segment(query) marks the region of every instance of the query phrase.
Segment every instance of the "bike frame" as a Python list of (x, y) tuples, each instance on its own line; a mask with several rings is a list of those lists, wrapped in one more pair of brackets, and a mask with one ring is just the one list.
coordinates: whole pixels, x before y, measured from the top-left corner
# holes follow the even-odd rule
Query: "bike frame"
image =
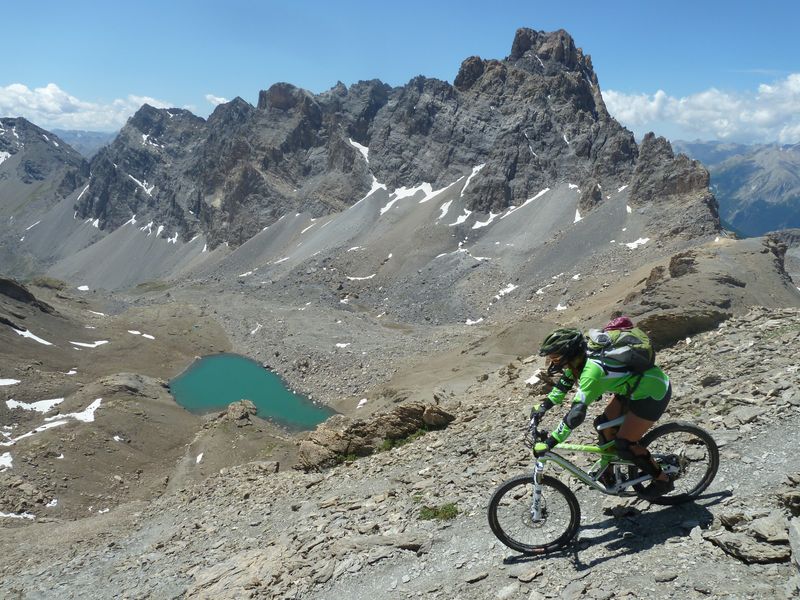
[[(541, 490), (540, 482), (545, 463), (552, 462), (558, 465), (573, 476), (593, 489), (609, 495), (618, 495), (625, 489), (651, 480), (652, 476), (644, 475), (634, 479), (617, 482), (614, 486), (607, 487), (597, 479), (610, 465), (629, 466), (634, 466), (631, 461), (620, 459), (615, 450), (615, 444), (613, 440), (601, 445), (589, 445), (562, 443), (557, 446), (560, 450), (595, 454), (600, 456), (590, 471), (593, 475), (585, 471), (567, 459), (551, 450), (538, 457), (534, 469), (534, 505), (532, 509), (535, 519)], [(626, 415), (617, 418), (604, 423), (595, 428), (599, 431), (621, 425)], [(535, 437), (537, 432), (534, 425), (533, 432)]]
[(607, 487), (597, 479), (610, 465), (633, 466), (632, 462), (620, 459), (611, 448), (615, 445), (613, 441), (601, 446), (593, 445), (559, 444), (559, 449), (570, 451), (591, 453), (601, 455), (590, 471), (597, 474), (592, 476), (566, 458), (552, 451), (546, 453), (538, 458), (534, 470), (535, 481), (540, 481), (545, 463), (552, 462), (558, 465), (573, 476), (593, 489), (609, 495), (617, 495), (626, 488), (643, 483), (652, 479), (651, 475), (644, 475), (637, 478), (616, 483), (614, 486)]

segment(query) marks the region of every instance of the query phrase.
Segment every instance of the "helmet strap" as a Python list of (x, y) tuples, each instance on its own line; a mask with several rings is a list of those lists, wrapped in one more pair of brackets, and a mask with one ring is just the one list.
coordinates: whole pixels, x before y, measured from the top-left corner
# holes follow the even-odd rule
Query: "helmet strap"
[(553, 376), (560, 373), (563, 373), (563, 365), (561, 364), (556, 365), (555, 363), (551, 361), (547, 369), (547, 374), (552, 377)]

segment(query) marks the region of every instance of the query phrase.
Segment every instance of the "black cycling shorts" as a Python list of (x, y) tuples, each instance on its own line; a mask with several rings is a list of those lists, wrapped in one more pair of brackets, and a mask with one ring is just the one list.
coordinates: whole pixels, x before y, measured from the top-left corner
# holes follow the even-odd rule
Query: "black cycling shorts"
[(668, 386), (665, 396), (661, 400), (657, 400), (651, 397), (633, 400), (630, 400), (628, 406), (630, 412), (640, 418), (652, 421), (657, 421), (664, 413), (671, 398), (671, 382)]

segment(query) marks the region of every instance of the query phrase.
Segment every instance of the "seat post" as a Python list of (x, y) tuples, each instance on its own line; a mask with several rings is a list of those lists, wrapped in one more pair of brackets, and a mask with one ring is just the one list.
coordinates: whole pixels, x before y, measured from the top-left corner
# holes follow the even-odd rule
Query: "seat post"
[(620, 426), (623, 422), (625, 418), (625, 414), (621, 416), (616, 418), (605, 422), (601, 424), (596, 427), (597, 431), (601, 431), (610, 428)]

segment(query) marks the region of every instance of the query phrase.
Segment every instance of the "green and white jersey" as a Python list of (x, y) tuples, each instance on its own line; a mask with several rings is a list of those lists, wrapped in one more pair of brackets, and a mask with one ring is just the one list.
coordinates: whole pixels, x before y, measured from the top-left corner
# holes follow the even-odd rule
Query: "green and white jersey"
[[(669, 387), (669, 377), (655, 365), (640, 375), (621, 369), (616, 365), (605, 364), (598, 359), (588, 358), (581, 372), (573, 400), (573, 404), (580, 403), (587, 406), (608, 392), (630, 397), (631, 401), (646, 399), (663, 400), (667, 394)], [(554, 404), (562, 404), (575, 382), (574, 373), (569, 369), (565, 369), (563, 375), (547, 396)], [(560, 444), (570, 435), (571, 427), (563, 422), (551, 434)]]
[[(669, 378), (662, 370), (654, 366), (640, 375), (625, 371), (614, 371), (613, 367), (605, 368), (602, 362), (596, 359), (588, 358), (584, 367), (581, 372), (573, 402), (580, 402), (589, 405), (605, 393), (609, 392), (627, 396), (630, 395), (632, 401), (645, 398), (660, 400), (666, 395), (669, 384)], [(562, 377), (547, 397), (555, 404), (562, 404), (568, 392), (573, 386), (575, 382), (574, 375), (570, 369), (565, 369)]]

